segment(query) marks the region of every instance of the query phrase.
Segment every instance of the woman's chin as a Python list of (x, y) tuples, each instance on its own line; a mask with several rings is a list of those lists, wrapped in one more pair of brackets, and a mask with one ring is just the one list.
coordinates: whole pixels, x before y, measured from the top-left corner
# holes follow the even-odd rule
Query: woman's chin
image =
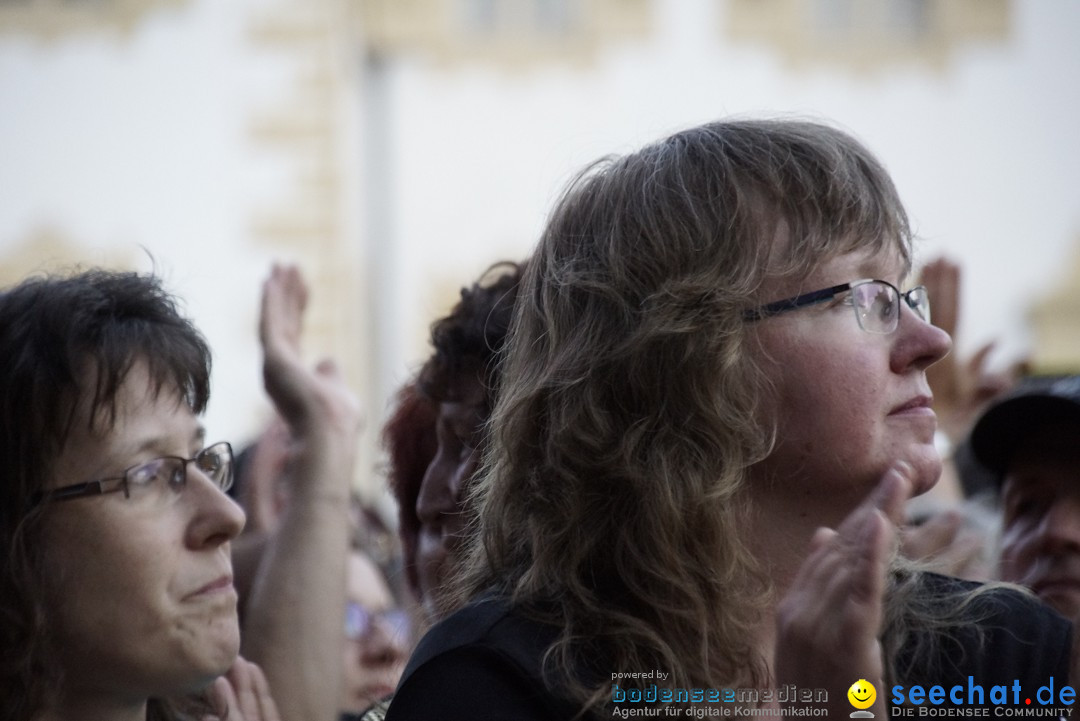
[(911, 497), (919, 496), (931, 490), (937, 483), (941, 476), (943, 468), (943, 462), (937, 449), (932, 444), (917, 447), (907, 460), (913, 468)]

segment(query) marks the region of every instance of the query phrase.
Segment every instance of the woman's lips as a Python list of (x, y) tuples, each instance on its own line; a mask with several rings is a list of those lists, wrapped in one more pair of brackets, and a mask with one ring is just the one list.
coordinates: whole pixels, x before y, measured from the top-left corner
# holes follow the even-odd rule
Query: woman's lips
[(889, 415), (907, 415), (911, 414), (918, 415), (926, 415), (935, 416), (934, 412), (932, 408), (932, 396), (917, 396), (894, 408)]
[(207, 596), (221, 593), (234, 591), (233, 586), (233, 576), (228, 574), (220, 577), (201, 587), (189, 595), (189, 597)]

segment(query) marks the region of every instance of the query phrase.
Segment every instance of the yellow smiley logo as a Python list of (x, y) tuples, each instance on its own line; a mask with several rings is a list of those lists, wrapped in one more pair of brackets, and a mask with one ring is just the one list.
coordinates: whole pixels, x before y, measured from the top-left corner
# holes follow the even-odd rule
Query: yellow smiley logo
[(876, 699), (876, 690), (874, 686), (864, 679), (860, 679), (849, 688), (847, 694), (849, 701), (853, 707), (860, 710), (868, 708), (873, 705)]

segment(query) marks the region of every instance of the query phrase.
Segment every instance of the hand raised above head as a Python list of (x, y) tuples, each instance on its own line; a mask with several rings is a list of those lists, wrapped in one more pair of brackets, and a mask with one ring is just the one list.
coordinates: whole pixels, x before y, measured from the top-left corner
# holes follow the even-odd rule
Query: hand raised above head
[[(886, 472), (872, 494), (846, 517), (837, 529), (819, 528), (811, 541), (809, 552), (777, 609), (777, 636), (775, 668), (777, 685), (793, 683), (802, 688), (827, 688), (834, 715), (847, 715), (850, 710), (845, 694), (850, 685), (863, 678), (880, 690), (885, 669), (879, 640), (888, 565), (896, 543), (898, 527), (902, 521), (904, 504), (911, 491), (911, 467), (902, 461)], [(884, 701), (880, 695), (871, 711), (884, 714)]]
[(358, 430), (360, 419), (359, 404), (333, 360), (323, 360), (313, 370), (303, 363), (300, 348), (304, 315), (308, 299), (308, 288), (297, 266), (283, 266), (275, 264), (263, 287), (259, 331), (264, 355), (263, 372), (266, 389), (276, 407), (296, 438), (328, 431), (338, 431), (351, 436)]

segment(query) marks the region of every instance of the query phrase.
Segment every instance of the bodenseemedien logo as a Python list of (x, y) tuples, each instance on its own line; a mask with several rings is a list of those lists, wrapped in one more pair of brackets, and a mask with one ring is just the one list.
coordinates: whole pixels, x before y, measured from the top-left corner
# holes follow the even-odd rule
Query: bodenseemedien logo
[[(824, 689), (807, 689), (788, 684), (778, 688), (690, 688), (670, 687), (651, 683), (624, 687), (617, 683), (612, 683), (611, 708), (612, 716), (618, 718), (662, 717), (699, 719), (728, 717), (732, 720), (749, 717), (824, 717), (828, 715), (828, 692)], [(640, 683), (640, 679), (667, 679), (667, 675), (645, 673), (613, 673), (613, 681), (630, 678)]]
[(867, 710), (875, 703), (877, 696), (875, 687), (865, 679), (860, 679), (850, 686), (847, 693), (848, 700), (856, 710), (850, 714), (850, 718), (874, 718), (874, 714)]

